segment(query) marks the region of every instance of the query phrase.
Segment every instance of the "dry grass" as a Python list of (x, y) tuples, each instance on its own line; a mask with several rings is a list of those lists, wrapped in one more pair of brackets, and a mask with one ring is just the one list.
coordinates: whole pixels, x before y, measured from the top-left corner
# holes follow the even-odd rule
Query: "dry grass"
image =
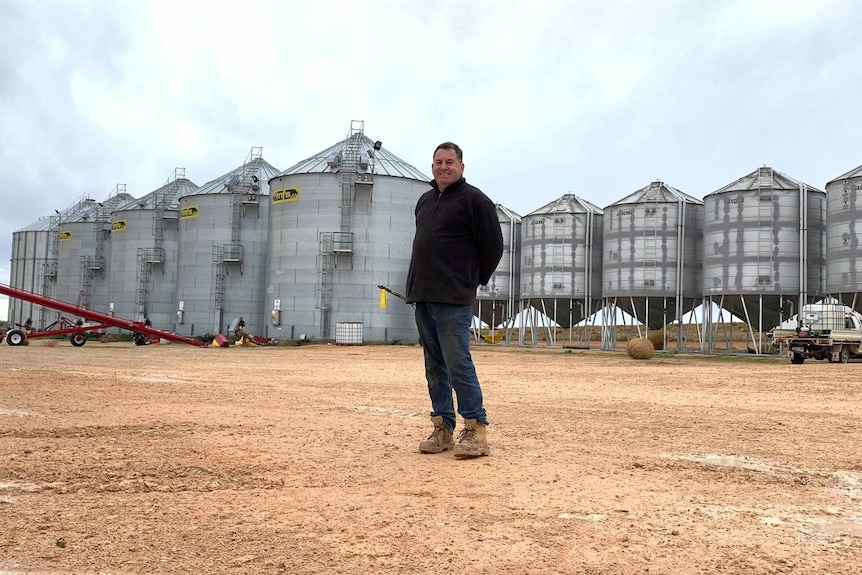
[(659, 331), (650, 331), (647, 338), (651, 343), (654, 350), (660, 350), (664, 349), (664, 336), (663, 332)]
[[(663, 330), (647, 330), (645, 326), (614, 326), (614, 334), (618, 349), (625, 349), (628, 341), (644, 337), (649, 338), (656, 350), (687, 351), (700, 351), (701, 342), (705, 337), (703, 324), (685, 324), (681, 326), (669, 323)], [(713, 325), (713, 337), (716, 351), (744, 352), (752, 350), (755, 344), (752, 340), (766, 343), (768, 339), (765, 333), (749, 332), (745, 324), (737, 322)], [(602, 347), (602, 326), (576, 326), (571, 328), (557, 328), (550, 331), (557, 346), (566, 346), (571, 342), (577, 343), (588, 342), (591, 348)], [(535, 333), (537, 343), (545, 344), (549, 341), (549, 328), (536, 328)], [(526, 328), (523, 335), (524, 342), (533, 343), (533, 330)], [(504, 330), (493, 331), (497, 343), (505, 343)], [(519, 341), (519, 329), (512, 329), (509, 338), (514, 344)], [(490, 343), (491, 331), (486, 329), (482, 331), (484, 342)], [(770, 353), (770, 349), (764, 349), (761, 353)]]
[(643, 360), (644, 359), (650, 359), (654, 356), (655, 350), (652, 342), (647, 338), (637, 338), (629, 341), (626, 347), (627, 354), (633, 359)]

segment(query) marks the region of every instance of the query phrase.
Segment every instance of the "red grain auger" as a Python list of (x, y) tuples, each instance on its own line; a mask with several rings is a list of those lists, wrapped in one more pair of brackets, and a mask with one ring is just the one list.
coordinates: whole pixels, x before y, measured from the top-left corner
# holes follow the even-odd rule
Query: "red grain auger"
[(80, 346), (86, 342), (86, 333), (110, 327), (124, 329), (147, 336), (199, 346), (206, 346), (205, 342), (153, 328), (144, 322), (129, 320), (98, 312), (26, 291), (0, 284), (0, 294), (74, 315), (85, 321), (95, 323), (72, 322), (64, 318), (52, 325), (57, 327), (27, 334), (27, 330), (18, 328), (11, 329), (2, 334), (9, 345), (15, 346), (24, 344), (28, 337), (49, 337), (69, 334), (73, 345)]

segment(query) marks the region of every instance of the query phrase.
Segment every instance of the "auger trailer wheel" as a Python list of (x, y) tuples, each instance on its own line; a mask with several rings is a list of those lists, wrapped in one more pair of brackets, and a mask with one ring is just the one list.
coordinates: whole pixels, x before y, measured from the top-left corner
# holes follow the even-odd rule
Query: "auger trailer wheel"
[(87, 340), (87, 336), (83, 333), (73, 333), (70, 337), (71, 344), (76, 347), (80, 347), (84, 345)]
[(8, 345), (13, 346), (19, 346), (25, 344), (26, 340), (26, 333), (22, 330), (18, 329), (14, 329), (6, 332), (6, 341)]

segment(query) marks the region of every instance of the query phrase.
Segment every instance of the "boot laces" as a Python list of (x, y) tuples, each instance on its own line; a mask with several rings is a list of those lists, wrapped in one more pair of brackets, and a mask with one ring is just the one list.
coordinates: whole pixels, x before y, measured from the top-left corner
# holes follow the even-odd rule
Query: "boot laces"
[(458, 442), (467, 441), (472, 441), (475, 433), (475, 429), (464, 427), (461, 431), (458, 438)]
[(429, 440), (434, 439), (440, 439), (445, 431), (445, 427), (440, 426), (442, 427), (435, 427), (435, 428), (429, 436), (428, 438)]

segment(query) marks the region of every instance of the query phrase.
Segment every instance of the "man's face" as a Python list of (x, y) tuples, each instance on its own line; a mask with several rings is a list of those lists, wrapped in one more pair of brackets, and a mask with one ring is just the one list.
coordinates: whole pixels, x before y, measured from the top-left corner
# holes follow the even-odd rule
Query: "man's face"
[(440, 189), (447, 187), (461, 178), (464, 170), (464, 165), (457, 157), (456, 151), (452, 149), (445, 149), (441, 148), (435, 152), (432, 167), (432, 174)]

